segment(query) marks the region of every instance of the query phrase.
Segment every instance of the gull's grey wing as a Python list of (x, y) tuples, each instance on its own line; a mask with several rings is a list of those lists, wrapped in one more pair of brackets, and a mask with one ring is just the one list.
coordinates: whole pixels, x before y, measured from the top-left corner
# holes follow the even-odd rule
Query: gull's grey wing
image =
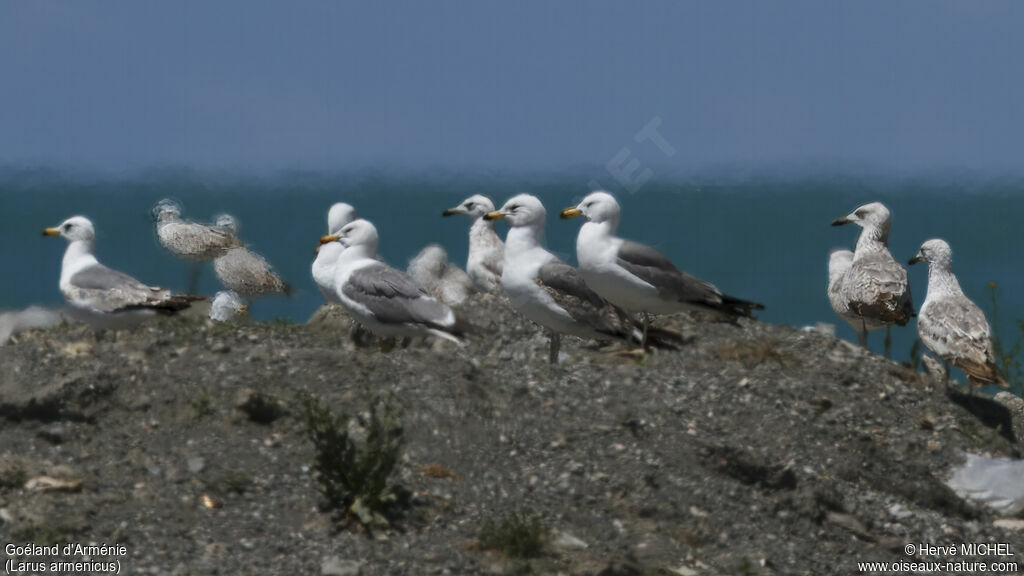
[(128, 309), (149, 308), (176, 309), (187, 307), (187, 303), (179, 307), (169, 291), (146, 285), (128, 275), (99, 264), (95, 264), (79, 271), (72, 276), (65, 294), (71, 301), (87, 305), (97, 311), (109, 313)]
[(94, 264), (79, 271), (70, 277), (70, 283), (78, 288), (88, 290), (99, 290), (124, 289), (149, 291), (153, 288), (144, 284), (129, 275), (109, 268), (102, 264)]
[(677, 301), (714, 307), (720, 306), (722, 302), (722, 294), (714, 285), (678, 270), (669, 259), (653, 248), (633, 241), (624, 240), (618, 251), (618, 264), (634, 275), (655, 287), (664, 298)]
[(432, 297), (405, 273), (385, 265), (381, 264), (361, 268), (350, 275), (342, 290), (347, 297), (365, 306), (378, 321), (388, 324), (417, 323), (427, 324), (436, 327), (451, 327), (455, 318), (450, 308)]
[(912, 298), (906, 269), (894, 260), (888, 252), (877, 252), (863, 255), (853, 263), (844, 280), (843, 294), (850, 310), (860, 316), (890, 324), (905, 325), (914, 314)]
[(668, 300), (704, 307), (735, 316), (751, 316), (753, 310), (764, 308), (761, 304), (725, 295), (711, 283), (681, 271), (665, 256), (653, 248), (630, 240), (623, 240), (617, 254), (617, 263), (630, 273), (656, 288), (660, 296)]
[(989, 383), (995, 382), (999, 379), (995, 369), (995, 359), (990, 336), (990, 328), (980, 308), (964, 296), (957, 298), (944, 298), (930, 302), (918, 322), (918, 334), (927, 347), (943, 359), (964, 370), (970, 378)]
[(237, 247), (229, 250), (222, 256), (214, 260), (214, 267), (219, 280), (227, 289), (241, 294), (250, 295), (263, 294), (276, 292), (285, 293), (289, 292), (289, 287), (273, 270), (265, 258), (242, 247)]
[(557, 259), (553, 259), (540, 267), (536, 283), (550, 295), (554, 301), (576, 321), (589, 326), (598, 332), (618, 338), (629, 338), (631, 331), (631, 322), (626, 314), (602, 298), (588, 287), (577, 269)]

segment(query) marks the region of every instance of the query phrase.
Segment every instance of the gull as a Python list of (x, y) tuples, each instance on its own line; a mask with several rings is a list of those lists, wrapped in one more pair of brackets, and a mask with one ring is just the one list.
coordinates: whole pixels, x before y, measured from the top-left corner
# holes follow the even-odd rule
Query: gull
[[(214, 267), (217, 277), (225, 288), (243, 297), (258, 296), (271, 293), (279, 293), (290, 294), (292, 288), (275, 273), (265, 258), (251, 251), (242, 244), (231, 248), (214, 260)], [(239, 226), (237, 219), (230, 215), (224, 214), (215, 218), (215, 227), (227, 230), (237, 237)]]
[(928, 262), (929, 274), (926, 297), (918, 316), (917, 327), (919, 336), (923, 344), (946, 364), (947, 382), (949, 363), (966, 372), (969, 383), (975, 386), (996, 383), (1007, 385), (997, 372), (990, 333), (990, 328), (981, 309), (964, 295), (952, 268), (952, 252), (948, 243), (940, 239), (932, 239), (923, 243), (916, 256), (908, 262), (912, 265), (918, 262)]
[(64, 310), (43, 308), (39, 306), (30, 306), (23, 310), (8, 311), (0, 313), (0, 347), (13, 339), (14, 335), (27, 330), (42, 328), (47, 328), (58, 325), (65, 321)]
[(885, 358), (891, 357), (891, 327), (894, 323), (903, 327), (914, 315), (913, 305), (906, 269), (893, 259), (887, 247), (890, 224), (890, 211), (878, 201), (860, 207), (848, 215), (834, 220), (831, 225), (838, 226), (853, 223), (862, 227), (850, 268), (843, 281), (840, 296), (850, 311), (861, 323), (861, 328), (858, 332), (860, 345), (867, 347), (867, 331), (882, 328), (886, 328), (885, 349)]
[(248, 307), (243, 298), (238, 294), (232, 291), (218, 291), (215, 296), (211, 304), (210, 313), (210, 318), (215, 321), (220, 322), (226, 322), (234, 320), (237, 318), (244, 318), (248, 311)]
[(338, 300), (354, 319), (378, 336), (385, 337), (437, 336), (461, 345), (455, 314), (448, 306), (438, 301), (404, 272), (391, 267), (377, 259), (378, 233), (373, 224), (366, 220), (357, 219), (344, 226), (337, 234), (325, 236), (326, 243), (341, 242), (345, 247), (336, 263), (336, 277), (334, 283)]
[(859, 338), (862, 327), (860, 319), (850, 311), (848, 304), (842, 297), (842, 287), (845, 276), (849, 270), (854, 257), (854, 252), (847, 250), (838, 249), (831, 252), (828, 266), (829, 278), (827, 293), (832, 309), (857, 332)]
[(510, 226), (506, 239), (501, 284), (513, 307), (527, 318), (549, 330), (551, 339), (549, 361), (557, 363), (561, 334), (569, 334), (585, 339), (606, 339), (640, 340), (641, 336), (625, 313), (618, 309), (589, 288), (579, 270), (563, 262), (541, 246), (547, 212), (539, 199), (532, 195), (520, 194), (508, 200), (500, 210), (490, 212), (483, 217), (489, 220), (504, 219)]
[(669, 259), (652, 247), (615, 236), (619, 224), (621, 209), (614, 197), (606, 192), (597, 191), (587, 195), (578, 206), (563, 210), (560, 216), (565, 219), (583, 215), (587, 220), (578, 233), (576, 248), (580, 271), (589, 286), (598, 294), (613, 304), (631, 313), (642, 313), (645, 341), (649, 325), (649, 314), (670, 314), (692, 309), (710, 310), (732, 319), (742, 316), (751, 318), (753, 310), (763, 309), (763, 305), (726, 295), (710, 283), (678, 270)]
[(205, 225), (181, 219), (181, 207), (176, 201), (165, 199), (157, 203), (152, 212), (156, 222), (157, 237), (161, 245), (176, 256), (193, 262), (189, 282), (189, 292), (196, 292), (200, 271), (199, 262), (211, 260), (223, 255), (231, 248), (241, 246), (241, 242), (231, 231), (220, 227)]
[(319, 247), (316, 252), (316, 257), (312, 265), (312, 275), (325, 300), (329, 303), (341, 304), (335, 290), (336, 263), (338, 258), (345, 248), (341, 243), (336, 241), (336, 237), (331, 235), (339, 233), (344, 226), (356, 219), (355, 209), (347, 203), (339, 202), (332, 205), (328, 212), (328, 234), (322, 237)]
[(483, 218), (488, 213), (494, 211), (494, 205), (490, 199), (482, 195), (472, 195), (457, 206), (446, 210), (441, 214), (445, 217), (458, 214), (468, 215), (473, 221), (469, 233), (469, 250), (466, 271), (478, 289), (483, 292), (491, 292), (500, 289), (503, 262), (504, 246), (501, 240), (495, 232), (493, 221)]
[(442, 302), (450, 306), (461, 306), (474, 292), (474, 285), (467, 273), (448, 261), (446, 250), (435, 243), (427, 246), (415, 257), (410, 262), (407, 272), (411, 278), (422, 286), (433, 296)]
[(69, 242), (62, 261), (59, 287), (68, 304), (83, 315), (95, 327), (113, 326), (109, 321), (118, 315), (126, 317), (157, 313), (172, 314), (189, 307), (197, 297), (173, 294), (170, 290), (146, 285), (123, 273), (109, 268), (100, 263), (94, 255), (95, 231), (92, 222), (84, 216), (72, 216), (56, 227), (46, 228), (43, 232), (43, 236), (62, 236)]

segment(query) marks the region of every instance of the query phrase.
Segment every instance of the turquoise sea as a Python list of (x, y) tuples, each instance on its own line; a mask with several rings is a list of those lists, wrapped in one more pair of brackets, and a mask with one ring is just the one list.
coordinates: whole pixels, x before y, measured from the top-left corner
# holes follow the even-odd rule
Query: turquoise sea
[[(296, 289), (292, 298), (274, 297), (255, 302), (251, 311), (256, 319), (284, 318), (303, 323), (322, 302), (309, 271), (319, 237), (326, 233), (326, 211), (331, 202), (346, 201), (379, 227), (381, 256), (401, 269), (425, 244), (439, 242), (455, 262), (465, 265), (468, 219), (440, 217), (442, 211), (475, 192), (490, 196), (498, 205), (517, 192), (538, 195), (548, 208), (547, 248), (572, 263), (579, 221), (559, 221), (557, 211), (576, 202), (589, 191), (594, 170), (537, 174), (363, 171), (350, 173), (287, 172), (266, 176), (183, 170), (149, 170), (125, 176), (89, 175), (42, 169), (0, 170), (0, 259), (4, 269), (0, 290), (0, 310), (63, 303), (57, 285), (64, 240), (41, 237), (41, 230), (77, 213), (89, 216), (97, 227), (97, 254), (102, 262), (152, 284), (184, 290), (189, 266), (160, 249), (148, 211), (160, 199), (173, 196), (183, 204), (185, 217), (206, 222), (222, 211), (240, 218), (242, 239), (271, 262)], [(831, 312), (825, 293), (828, 254), (833, 247), (853, 247), (859, 228), (829, 226), (832, 220), (871, 200), (884, 201), (893, 214), (890, 248), (897, 260), (908, 261), (926, 238), (943, 237), (953, 246), (955, 268), (965, 292), (991, 316), (989, 282), (998, 283), (1000, 335), (1011, 343), (1019, 333), (1014, 320), (1024, 317), (1024, 260), (1018, 250), (1024, 243), (1024, 181), (963, 176), (878, 177), (836, 176), (723, 176), (656, 178), (633, 193), (613, 189), (624, 209), (620, 235), (658, 247), (682, 269), (710, 281), (729, 294), (765, 303), (762, 321), (799, 326), (825, 322), (836, 324), (839, 335), (855, 341), (854, 332)], [(913, 325), (893, 330), (895, 359), (906, 359), (917, 334)], [(925, 298), (926, 269), (920, 265), (909, 268), (916, 306)], [(205, 266), (199, 291), (209, 295), (220, 289), (211, 266)], [(881, 351), (883, 335), (871, 333), (872, 348)]]

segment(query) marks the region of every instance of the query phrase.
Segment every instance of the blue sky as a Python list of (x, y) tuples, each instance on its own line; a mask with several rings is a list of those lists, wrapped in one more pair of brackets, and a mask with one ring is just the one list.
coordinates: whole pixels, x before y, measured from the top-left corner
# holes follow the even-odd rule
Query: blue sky
[[(870, 169), (917, 171), (945, 169), (1018, 174), (1024, 143), (1024, 76), (1021, 72), (1023, 2), (862, 2), (810, 1), (602, 2), (437, 2), (85, 1), (13, 0), (0, 5), (0, 165), (47, 165), (117, 171), (167, 165), (236, 170), (345, 169), (368, 166), (541, 169), (604, 164), (628, 148), (626, 159), (683, 172), (717, 166)], [(675, 153), (669, 157), (652, 139), (637, 142), (635, 135), (654, 119), (660, 119), (658, 133)]]

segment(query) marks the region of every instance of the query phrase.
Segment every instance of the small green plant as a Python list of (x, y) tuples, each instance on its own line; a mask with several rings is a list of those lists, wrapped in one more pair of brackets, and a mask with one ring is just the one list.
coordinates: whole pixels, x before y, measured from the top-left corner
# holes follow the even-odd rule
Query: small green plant
[(1024, 367), (1019, 359), (1019, 355), (1024, 348), (1024, 320), (1018, 319), (1016, 323), (1020, 334), (1011, 346), (1004, 343), (1000, 336), (1000, 316), (998, 302), (998, 285), (994, 282), (989, 282), (987, 287), (989, 292), (992, 311), (990, 316), (991, 324), (991, 339), (998, 373), (1010, 386), (1011, 391), (1020, 397), (1024, 391)]
[(498, 521), (491, 519), (485, 521), (480, 530), (478, 538), (482, 548), (497, 551), (510, 558), (534, 558), (539, 556), (543, 553), (545, 544), (546, 530), (540, 517), (536, 515), (513, 513)]
[(267, 323), (271, 328), (282, 333), (286, 333), (293, 332), (302, 328), (304, 326), (297, 323), (293, 320), (289, 318), (279, 316), (275, 316), (272, 320)]
[(194, 410), (197, 418), (209, 415), (213, 413), (213, 398), (204, 390), (190, 399), (189, 402), (191, 406)]
[(2, 470), (0, 470), (0, 489), (17, 489), (23, 487), (28, 480), (28, 475), (26, 471), (19, 466), (15, 465)]
[(243, 472), (237, 471), (228, 471), (218, 476), (212, 486), (213, 489), (222, 494), (230, 493), (243, 494), (254, 484), (254, 479), (249, 475)]
[(782, 349), (779, 342), (775, 339), (770, 337), (763, 337), (757, 339), (734, 342), (721, 345), (716, 351), (718, 358), (724, 361), (740, 362), (748, 368), (752, 368), (769, 361), (775, 362), (783, 368), (798, 364), (800, 360), (790, 353)]
[(314, 446), (315, 458), (313, 469), (329, 508), (345, 511), (346, 519), (353, 516), (364, 526), (386, 526), (388, 521), (408, 505), (410, 493), (402, 487), (389, 481), (400, 460), (403, 446), (403, 431), (399, 423), (399, 414), (393, 403), (376, 398), (369, 404), (368, 417), (360, 417), (360, 423), (365, 432), (365, 439), (357, 439), (347, 430), (348, 417), (336, 417), (331, 410), (312, 397), (303, 399), (303, 417), (307, 433)]

